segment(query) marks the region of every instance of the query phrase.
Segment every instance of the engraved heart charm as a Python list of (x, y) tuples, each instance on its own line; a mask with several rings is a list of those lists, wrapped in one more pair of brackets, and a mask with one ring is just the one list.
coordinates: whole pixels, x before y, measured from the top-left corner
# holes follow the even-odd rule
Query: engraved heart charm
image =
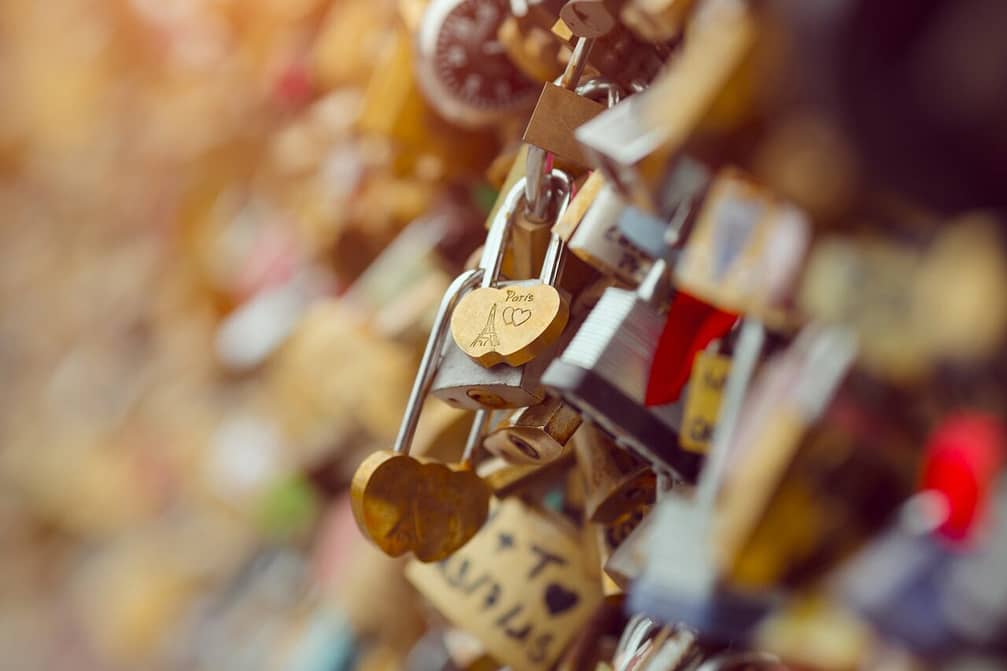
[(569, 307), (557, 290), (549, 285), (539, 283), (496, 288), (478, 288), (466, 294), (454, 309), (451, 320), (451, 333), (458, 347), (483, 366), (488, 367), (503, 363), (516, 367), (528, 362), (555, 342), (566, 326), (569, 316)]
[(399, 556), (411, 550), (421, 562), (432, 562), (447, 558), (471, 539), (484, 524), (488, 516), (491, 493), (489, 488), (472, 470), (460, 466), (421, 462), (408, 456), (388, 451), (379, 451), (369, 456), (357, 469), (351, 482), (351, 505), (356, 522), (364, 535), (389, 556)]

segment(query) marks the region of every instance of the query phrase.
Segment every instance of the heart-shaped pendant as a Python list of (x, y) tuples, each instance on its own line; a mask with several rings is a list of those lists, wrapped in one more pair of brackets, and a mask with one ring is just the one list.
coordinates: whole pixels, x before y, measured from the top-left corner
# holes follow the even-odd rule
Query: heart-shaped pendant
[(460, 349), (486, 368), (502, 363), (516, 367), (528, 362), (555, 342), (561, 334), (569, 319), (569, 306), (554, 286), (539, 283), (498, 288), (487, 287), (475, 289), (464, 296), (453, 311), (451, 322), (452, 336)]
[(389, 451), (380, 451), (370, 455), (358, 468), (351, 483), (351, 505), (357, 523), (363, 534), (389, 556), (399, 556), (411, 550), (421, 562), (439, 561), (451, 555), (477, 533), (487, 519), (491, 494), (489, 487), (468, 467), (436, 463), (423, 463), (409, 456)]

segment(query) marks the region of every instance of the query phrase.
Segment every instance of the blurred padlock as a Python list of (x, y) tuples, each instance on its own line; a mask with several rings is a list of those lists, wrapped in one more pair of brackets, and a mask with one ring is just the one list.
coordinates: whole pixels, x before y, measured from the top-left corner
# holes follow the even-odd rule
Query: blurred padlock
[(730, 369), (730, 357), (715, 352), (703, 351), (696, 356), (689, 382), (680, 440), (684, 449), (705, 454), (709, 449), (709, 445), (718, 417), (725, 383)]
[(607, 524), (642, 505), (653, 503), (656, 485), (656, 477), (647, 464), (625, 450), (618, 447), (601, 431), (590, 424), (584, 424), (572, 440), (577, 457), (578, 467), (584, 478), (585, 490), (585, 517), (592, 522)]
[(567, 242), (567, 247), (570, 252), (605, 275), (610, 275), (627, 284), (636, 285), (642, 281), (653, 261), (647, 254), (627, 240), (619, 231), (618, 220), (626, 206), (599, 172), (595, 171), (587, 179), (572, 201), (571, 205), (557, 223), (555, 229)]
[(698, 210), (698, 205), (710, 181), (710, 172), (702, 163), (687, 156), (682, 156), (673, 165), (659, 199), (658, 211), (665, 213), (659, 216), (630, 205), (623, 210), (619, 218), (619, 230), (630, 242), (654, 258), (663, 257), (667, 258), (685, 243)]
[(483, 444), (488, 451), (514, 464), (546, 464), (562, 457), (568, 452), (568, 443), (581, 424), (581, 417), (577, 411), (556, 397), (547, 397), (544, 401), (534, 406), (518, 409), (487, 435)]
[[(727, 383), (722, 420), (717, 427), (711, 451), (704, 464), (693, 497), (688, 499), (673, 492), (663, 496), (656, 507), (626, 542), (629, 550), (637, 549), (630, 541), (646, 547), (643, 563), (631, 552), (614, 554), (612, 559), (622, 571), (638, 572), (630, 594), (630, 607), (666, 621), (681, 621), (701, 629), (710, 636), (731, 638), (743, 635), (764, 615), (769, 602), (765, 595), (745, 595), (721, 589), (714, 542), (716, 503), (723, 488), (724, 475), (730, 464), (732, 438), (741, 431), (736, 420), (743, 401), (748, 394), (749, 382), (763, 349), (765, 337), (762, 324), (747, 319), (742, 326), (733, 366)], [(675, 529), (675, 534), (661, 533), (667, 529)]]
[(406, 576), (443, 616), (479, 639), (494, 658), (515, 668), (544, 671), (552, 666), (600, 601), (601, 596), (597, 581), (593, 580), (575, 530), (559, 516), (529, 507), (514, 497), (501, 502), (484, 530), (454, 556), (438, 565), (409, 564)]
[(629, 98), (579, 128), (575, 134), (594, 164), (632, 205), (661, 216), (671, 214), (662, 209), (661, 194), (674, 161), (681, 155), (693, 133), (704, 123), (723, 95), (730, 93), (727, 87), (742, 68), (754, 44), (756, 27), (747, 10), (738, 6), (718, 12), (716, 19), (687, 39), (682, 50), (658, 80), (648, 89)]
[(811, 235), (811, 226), (806, 216), (796, 208), (779, 201), (763, 188), (736, 170), (724, 169), (716, 176), (675, 271), (676, 284), (689, 292), (725, 310), (754, 313), (767, 318), (787, 304), (793, 289), (794, 280), (802, 264)]
[(698, 455), (682, 451), (676, 435), (681, 421), (681, 404), (675, 404), (645, 409), (643, 402), (652, 357), (663, 325), (658, 309), (668, 288), (664, 260), (656, 261), (638, 292), (614, 288), (607, 289), (561, 356), (551, 363), (541, 381), (612, 436), (618, 444), (636, 452), (660, 470), (665, 470), (684, 480), (694, 480), (702, 458)]

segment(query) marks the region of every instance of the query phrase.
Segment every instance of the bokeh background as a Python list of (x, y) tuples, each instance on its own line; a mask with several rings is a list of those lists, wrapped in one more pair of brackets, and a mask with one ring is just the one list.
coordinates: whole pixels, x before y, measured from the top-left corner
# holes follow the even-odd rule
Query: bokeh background
[[(394, 562), (363, 546), (341, 494), (361, 455), (393, 439), (429, 322), (431, 306), (476, 244), (492, 192), (483, 173), (498, 148), (496, 136), (473, 136), (430, 120), (411, 80), (410, 35), (396, 4), (382, 0), (10, 0), (0, 3), (0, 250), (0, 368), (3, 372), (0, 445), (0, 667), (13, 670), (213, 669), (340, 669), (351, 638), (376, 634), (375, 655), (404, 655), (421, 629)], [(461, 143), (469, 149), (456, 160), (446, 154)], [(447, 409), (437, 421), (447, 425), (456, 418)], [(388, 245), (410, 223), (399, 245)]]

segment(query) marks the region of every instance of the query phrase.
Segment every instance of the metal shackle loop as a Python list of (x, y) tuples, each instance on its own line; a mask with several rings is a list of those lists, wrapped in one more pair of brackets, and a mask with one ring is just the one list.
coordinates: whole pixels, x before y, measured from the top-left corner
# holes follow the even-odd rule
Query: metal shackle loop
[[(546, 251), (540, 275), (541, 282), (554, 287), (562, 270), (564, 257), (565, 241), (553, 231), (549, 245)], [(572, 193), (572, 180), (565, 172), (555, 169), (549, 174), (549, 179), (552, 184), (550, 191), (550, 202), (555, 202), (555, 212), (554, 221), (558, 221), (568, 207)]]
[(511, 188), (504, 197), (503, 202), (497, 210), (486, 237), (479, 266), (483, 270), (482, 287), (492, 287), (499, 279), (499, 275), (513, 218), (524, 195), (526, 178), (521, 177)]
[(578, 85), (575, 90), (577, 94), (592, 100), (598, 100), (604, 97), (607, 107), (611, 108), (622, 100), (625, 91), (619, 85), (604, 77), (598, 77), (586, 81)]
[[(548, 152), (541, 148), (533, 145), (528, 148), (526, 163), (526, 173), (525, 192), (527, 203), (527, 211), (529, 218), (538, 221), (545, 221), (549, 204), (548, 200), (548, 176), (547, 172)], [(587, 64), (594, 43), (593, 39), (579, 37), (562, 75), (555, 82), (558, 86), (575, 91)]]
[(456, 304), (464, 294), (478, 284), (484, 273), (482, 267), (462, 272), (448, 287), (439, 306), (410, 394), (393, 450), (397, 453), (408, 454), (416, 431), (423, 403), (433, 383), (434, 377), (443, 355), (443, 348), (449, 328), (450, 318)]

